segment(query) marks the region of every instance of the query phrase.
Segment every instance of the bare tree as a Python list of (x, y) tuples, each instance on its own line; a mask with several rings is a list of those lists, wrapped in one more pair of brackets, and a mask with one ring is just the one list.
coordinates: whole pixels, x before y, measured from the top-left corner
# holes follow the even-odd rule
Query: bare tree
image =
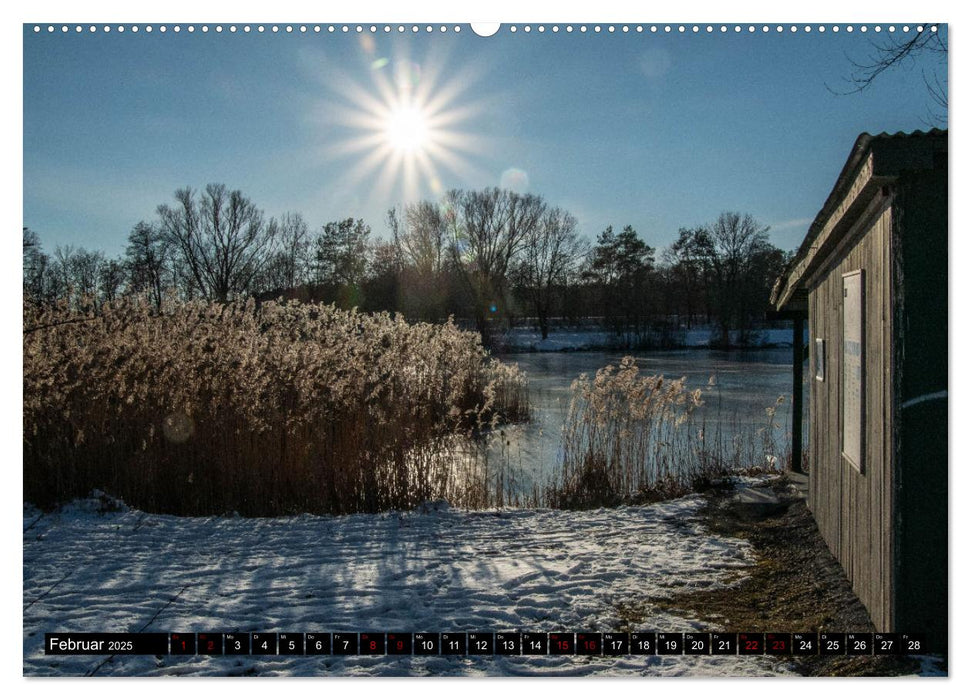
[(89, 307), (97, 302), (99, 275), (99, 269), (105, 257), (100, 251), (89, 251), (82, 247), (76, 248), (68, 244), (67, 246), (56, 246), (53, 258), (53, 287), (58, 298), (64, 298), (77, 307)]
[(420, 274), (437, 274), (442, 270), (445, 260), (448, 229), (447, 221), (441, 209), (435, 202), (423, 201), (407, 205), (404, 210), (403, 222), (399, 220), (396, 210), (389, 213), (389, 217), (393, 217), (392, 230), (405, 263), (413, 265)]
[(551, 312), (557, 289), (565, 285), (571, 273), (588, 252), (588, 244), (578, 236), (577, 221), (571, 214), (557, 207), (545, 211), (539, 222), (526, 237), (520, 263), (517, 270), (520, 283), (525, 289), (537, 318), (543, 339), (548, 338)]
[(95, 302), (98, 298), (99, 286), (99, 271), (104, 261), (104, 254), (99, 251), (89, 251), (84, 248), (79, 248), (70, 259), (70, 268), (75, 291), (79, 299), (90, 299)]
[(98, 268), (98, 285), (100, 292), (101, 300), (105, 302), (111, 302), (115, 300), (123, 287), (125, 282), (125, 266), (122, 260), (118, 259), (110, 259), (106, 260), (102, 260)]
[(206, 299), (225, 301), (250, 291), (255, 277), (261, 272), (271, 252), (276, 228), (265, 223), (263, 213), (238, 190), (229, 191), (223, 184), (209, 184), (198, 198), (189, 187), (175, 192), (176, 206), (160, 205), (158, 209), (162, 234), (184, 264), (195, 286)]
[(433, 321), (440, 320), (445, 316), (449, 289), (448, 271), (450, 263), (448, 252), (449, 224), (444, 208), (431, 200), (406, 205), (403, 209), (394, 208), (388, 211), (387, 221), (392, 233), (393, 259), (386, 262), (394, 264), (397, 278), (397, 303), (407, 317)]
[(128, 290), (136, 294), (145, 294), (158, 311), (161, 307), (167, 279), (171, 275), (170, 266), (170, 247), (158, 226), (143, 221), (136, 224), (129, 235), (125, 261), (128, 273)]
[(308, 225), (299, 213), (287, 213), (278, 221), (272, 218), (268, 227), (275, 230), (275, 238), (276, 244), (265, 267), (260, 286), (263, 291), (292, 290), (307, 280), (310, 267), (310, 241)]
[(56, 246), (52, 255), (51, 268), (51, 272), (52, 288), (56, 298), (60, 299), (69, 297), (73, 287), (71, 260), (75, 251), (74, 247), (70, 245), (64, 246)]
[(446, 197), (453, 259), (461, 273), (467, 289), (471, 296), (477, 328), (484, 336), (488, 334), (488, 319), (495, 314), (510, 314), (507, 291), (508, 274), (512, 260), (538, 225), (545, 210), (544, 200), (534, 195), (523, 195), (495, 188), (478, 191), (451, 190)]
[(49, 300), (50, 285), (49, 281), (51, 270), (50, 257), (42, 250), (38, 234), (27, 227), (23, 227), (23, 293), (25, 298), (37, 303)]
[[(903, 32), (887, 33), (877, 42), (871, 42), (871, 53), (861, 61), (849, 59), (853, 69), (846, 80), (850, 88), (841, 94), (861, 93), (870, 87), (881, 75), (890, 70), (915, 65), (926, 57), (929, 61), (921, 69), (924, 83), (934, 106), (928, 110), (930, 121), (947, 123), (948, 100), (947, 83), (947, 67), (948, 49), (946, 24), (926, 23), (912, 34)], [(942, 80), (941, 69), (945, 73)]]
[(710, 260), (714, 281), (715, 304), (718, 311), (722, 345), (730, 345), (729, 331), (733, 327), (743, 333), (748, 329), (752, 309), (748, 305), (750, 296), (746, 284), (753, 274), (753, 267), (764, 255), (771, 246), (768, 241), (768, 227), (762, 225), (749, 214), (741, 214), (737, 212), (723, 212), (713, 224), (709, 225), (708, 232), (711, 241)]

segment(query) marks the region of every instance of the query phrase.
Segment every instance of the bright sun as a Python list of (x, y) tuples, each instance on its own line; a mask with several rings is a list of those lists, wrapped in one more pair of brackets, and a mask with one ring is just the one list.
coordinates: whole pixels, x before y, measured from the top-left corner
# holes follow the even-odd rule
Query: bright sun
[[(472, 94), (470, 86), (475, 84), (478, 74), (470, 69), (450, 67), (450, 78), (442, 80), (444, 64), (428, 61), (422, 66), (403, 57), (381, 56), (371, 42), (364, 42), (365, 51), (373, 58), (368, 83), (358, 84), (349, 76), (329, 74), (323, 84), (331, 96), (320, 104), (320, 115), (330, 134), (338, 135), (336, 140), (323, 147), (329, 157), (352, 158), (356, 160), (344, 175), (349, 187), (365, 182), (374, 199), (413, 201), (422, 196), (439, 197), (445, 193), (445, 177), (459, 182), (483, 180), (492, 176), (476, 166), (473, 157), (488, 153), (487, 137), (463, 130), (463, 125), (476, 117), (487, 104)], [(349, 132), (345, 139), (338, 134), (345, 128)]]
[(429, 132), (427, 119), (420, 109), (414, 106), (398, 106), (389, 113), (385, 127), (385, 135), (389, 144), (396, 150), (412, 152), (422, 150), (429, 140)]

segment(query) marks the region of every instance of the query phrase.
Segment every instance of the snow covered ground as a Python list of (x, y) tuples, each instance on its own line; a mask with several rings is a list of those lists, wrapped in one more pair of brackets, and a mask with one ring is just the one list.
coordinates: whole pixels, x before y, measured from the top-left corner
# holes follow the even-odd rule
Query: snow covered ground
[[(747, 542), (704, 533), (696, 512), (703, 501), (695, 496), (645, 507), (577, 512), (547, 511), (463, 512), (442, 505), (413, 512), (335, 517), (305, 516), (264, 519), (223, 517), (193, 518), (153, 515), (129, 509), (101, 514), (96, 500), (78, 502), (56, 514), (43, 515), (29, 506), (24, 509), (23, 669), (26, 675), (393, 675), (781, 675), (791, 673), (785, 662), (766, 657), (566, 657), (167, 657), (43, 656), (44, 632), (417, 631), (609, 631), (619, 629), (618, 605), (640, 603), (676, 590), (726, 586), (753, 558)], [(649, 615), (637, 628), (644, 631), (713, 631), (712, 626), (658, 612)]]
[(598, 330), (578, 329), (559, 329), (551, 330), (548, 338), (544, 340), (540, 331), (529, 328), (514, 328), (506, 332), (502, 339), (504, 350), (508, 352), (550, 352), (592, 350), (608, 348), (615, 343), (612, 334)]

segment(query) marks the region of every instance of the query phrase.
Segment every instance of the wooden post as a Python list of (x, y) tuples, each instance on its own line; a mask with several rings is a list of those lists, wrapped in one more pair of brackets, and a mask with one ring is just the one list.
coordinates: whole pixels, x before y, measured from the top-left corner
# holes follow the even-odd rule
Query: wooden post
[(802, 473), (802, 433), (803, 411), (803, 366), (804, 350), (803, 339), (804, 317), (797, 313), (793, 319), (792, 354), (793, 369), (792, 406), (792, 463), (791, 468), (793, 472)]

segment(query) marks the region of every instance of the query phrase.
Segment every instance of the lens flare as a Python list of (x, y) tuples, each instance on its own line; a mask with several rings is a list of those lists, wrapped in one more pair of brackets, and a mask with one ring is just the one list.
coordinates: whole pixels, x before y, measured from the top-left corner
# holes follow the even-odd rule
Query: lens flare
[(165, 417), (162, 424), (163, 433), (169, 441), (178, 444), (186, 442), (194, 433), (194, 423), (190, 417), (182, 412), (175, 412)]
[(408, 61), (396, 61), (394, 68), (395, 82), (400, 91), (407, 91), (418, 87), (421, 80), (421, 69), (418, 64)]
[(359, 38), (359, 43), (362, 50), (367, 54), (373, 54), (376, 48), (374, 38), (369, 34), (361, 34)]
[(529, 187), (529, 179), (528, 175), (525, 171), (518, 168), (513, 167), (507, 169), (501, 174), (500, 181), (500, 188), (509, 190), (520, 193), (525, 193)]

